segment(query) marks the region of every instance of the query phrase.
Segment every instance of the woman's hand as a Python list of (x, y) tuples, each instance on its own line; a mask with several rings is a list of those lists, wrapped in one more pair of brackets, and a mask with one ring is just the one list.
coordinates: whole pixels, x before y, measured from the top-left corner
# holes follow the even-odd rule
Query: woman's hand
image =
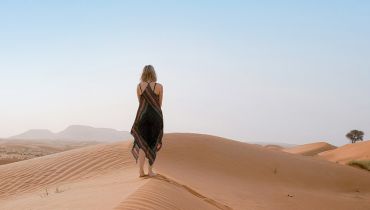
[(161, 148), (162, 144), (163, 143), (159, 143), (158, 145), (157, 143), (157, 151)]

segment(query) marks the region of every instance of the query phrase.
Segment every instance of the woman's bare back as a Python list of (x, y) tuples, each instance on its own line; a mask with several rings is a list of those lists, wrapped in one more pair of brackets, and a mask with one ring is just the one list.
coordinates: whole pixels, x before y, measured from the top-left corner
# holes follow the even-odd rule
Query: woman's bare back
[[(162, 107), (163, 91), (163, 87), (160, 83), (154, 82), (146, 83), (148, 82), (140, 82), (137, 87), (137, 93), (139, 101), (140, 99), (140, 95), (144, 92), (146, 88), (151, 88), (154, 92), (155, 94), (159, 96), (159, 102)], [(151, 87), (146, 87), (149, 85)]]

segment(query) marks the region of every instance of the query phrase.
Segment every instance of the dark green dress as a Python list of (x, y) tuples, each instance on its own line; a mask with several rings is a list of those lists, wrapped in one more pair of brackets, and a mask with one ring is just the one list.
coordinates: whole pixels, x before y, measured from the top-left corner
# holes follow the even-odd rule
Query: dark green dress
[[(137, 163), (139, 151), (139, 148), (143, 150), (146, 156), (149, 160), (149, 164), (152, 165), (156, 158), (156, 153), (160, 150), (162, 146), (163, 128), (163, 117), (162, 112), (159, 101), (159, 95), (155, 94), (154, 89), (155, 91), (156, 82), (152, 91), (151, 87), (149, 82), (144, 91), (140, 96), (140, 101), (135, 120), (131, 129), (131, 133), (134, 138), (133, 146), (131, 151)], [(157, 149), (158, 144), (159, 148)]]

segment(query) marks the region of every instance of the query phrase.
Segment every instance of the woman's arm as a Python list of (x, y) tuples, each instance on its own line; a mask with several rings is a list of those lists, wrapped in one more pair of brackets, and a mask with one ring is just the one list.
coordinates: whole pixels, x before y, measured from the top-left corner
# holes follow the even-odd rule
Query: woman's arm
[(163, 87), (164, 86), (160, 85), (160, 92), (159, 99), (160, 107), (162, 107), (163, 95)]
[(140, 103), (140, 84), (138, 84), (137, 89), (137, 96)]

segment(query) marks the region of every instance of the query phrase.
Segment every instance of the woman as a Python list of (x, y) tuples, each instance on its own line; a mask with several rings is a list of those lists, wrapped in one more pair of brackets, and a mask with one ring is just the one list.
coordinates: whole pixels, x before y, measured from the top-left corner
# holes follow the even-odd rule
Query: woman
[(156, 176), (152, 169), (156, 157), (156, 153), (162, 148), (163, 124), (163, 117), (161, 108), (163, 96), (163, 86), (155, 81), (157, 81), (156, 73), (152, 65), (146, 65), (142, 71), (141, 80), (137, 87), (137, 94), (139, 102), (139, 107), (137, 111), (135, 120), (130, 133), (134, 136), (133, 146), (131, 151), (136, 161), (139, 159), (139, 177), (145, 176), (144, 167), (145, 156), (147, 158), (149, 163), (148, 172), (148, 176)]

